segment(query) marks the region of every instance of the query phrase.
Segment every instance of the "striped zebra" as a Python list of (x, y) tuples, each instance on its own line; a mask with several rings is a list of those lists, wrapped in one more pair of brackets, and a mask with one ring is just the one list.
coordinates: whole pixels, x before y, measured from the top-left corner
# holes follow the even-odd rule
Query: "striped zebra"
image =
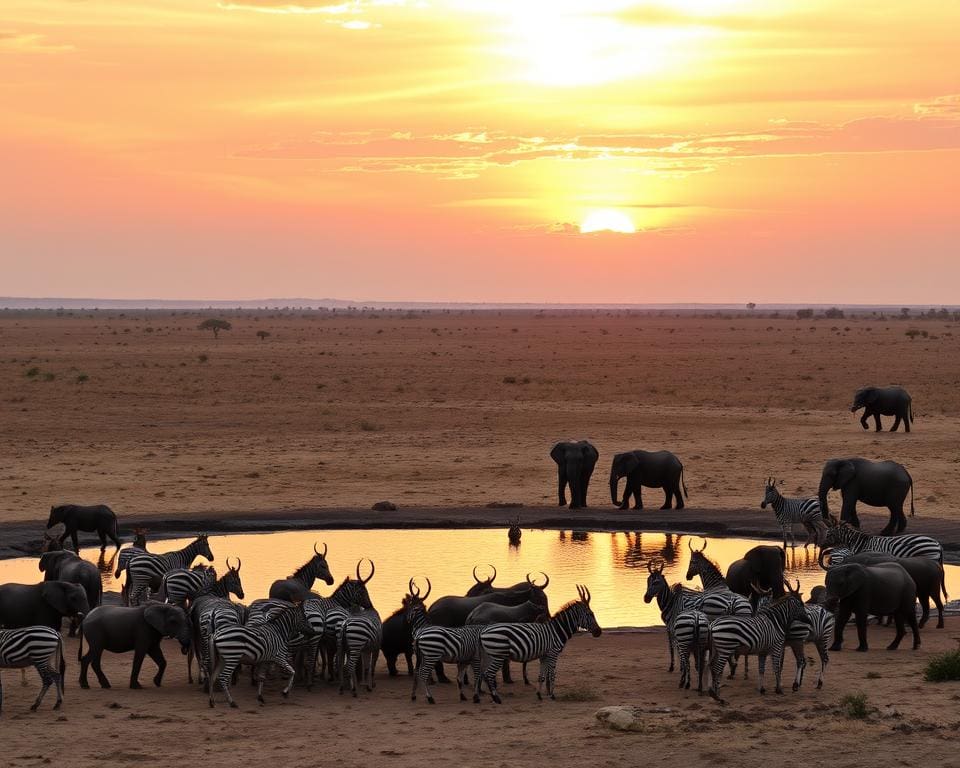
[(719, 693), (724, 667), (737, 653), (758, 655), (759, 669), (759, 690), (761, 694), (765, 693), (764, 680), (766, 657), (771, 654), (773, 661), (776, 693), (782, 693), (781, 679), (784, 649), (788, 627), (795, 621), (810, 622), (798, 591), (791, 591), (761, 608), (755, 616), (730, 616), (718, 618), (709, 625), (710, 666), (712, 681), (709, 691), (712, 697), (722, 703)]
[(338, 654), (340, 658), (340, 680), (339, 693), (343, 693), (345, 683), (349, 679), (352, 695), (356, 698), (358, 685), (357, 666), (359, 664), (360, 681), (370, 693), (375, 686), (374, 676), (376, 664), (382, 642), (382, 621), (376, 609), (357, 608), (349, 613), (340, 626), (338, 646)]
[[(820, 668), (817, 681), (817, 689), (822, 689), (825, 671), (829, 661), (829, 648), (833, 641), (835, 626), (834, 614), (818, 603), (805, 603), (805, 610), (810, 623), (795, 621), (790, 624), (786, 633), (785, 645), (791, 648), (796, 661), (797, 669), (792, 691), (798, 691), (801, 686), (807, 663), (804, 647), (805, 643), (813, 643), (817, 649), (820, 660)], [(760, 593), (758, 609), (771, 602), (769, 591)]]
[(545, 623), (490, 624), (482, 627), (480, 633), (481, 658), (485, 661), (482, 675), (475, 680), (474, 702), (479, 702), (481, 681), (486, 681), (493, 701), (498, 704), (503, 703), (497, 691), (496, 675), (506, 659), (523, 662), (540, 659), (540, 669), (537, 691), (538, 699), (542, 699), (541, 689), (545, 681), (547, 692), (551, 699), (555, 698), (556, 663), (568, 640), (580, 629), (591, 632), (594, 637), (599, 637), (602, 631), (590, 606), (590, 592), (585, 586), (577, 585), (579, 600), (571, 602), (564, 606)]
[(240, 626), (228, 626), (216, 629), (209, 642), (209, 706), (214, 707), (215, 688), (218, 682), (231, 707), (238, 707), (229, 690), (234, 672), (241, 663), (254, 665), (258, 689), (257, 700), (264, 705), (263, 689), (266, 664), (274, 664), (288, 675), (288, 681), (281, 693), (286, 699), (294, 683), (295, 671), (291, 662), (290, 638), (299, 633), (309, 634), (313, 631), (308, 624), (302, 604), (287, 607), (271, 612), (267, 618)]
[(818, 498), (785, 498), (776, 487), (776, 479), (771, 477), (766, 481), (764, 496), (760, 506), (764, 510), (769, 504), (773, 508), (776, 519), (781, 528), (784, 549), (786, 549), (788, 531), (791, 541), (791, 548), (796, 546), (794, 528), (795, 524), (801, 524), (807, 532), (807, 538), (803, 545), (805, 549), (811, 542), (816, 546), (822, 546), (826, 535), (827, 527)]
[(846, 548), (855, 554), (862, 552), (884, 552), (898, 558), (922, 557), (934, 560), (943, 566), (943, 547), (935, 538), (918, 534), (910, 534), (895, 536), (875, 536), (866, 534), (847, 524), (841, 524), (828, 529), (825, 542), (829, 546)]
[(214, 558), (206, 534), (200, 534), (194, 541), (180, 550), (162, 554), (147, 553), (136, 555), (130, 560), (127, 569), (127, 578), (129, 585), (129, 600), (131, 605), (139, 605), (141, 600), (149, 593), (152, 584), (160, 582), (164, 574), (175, 569), (189, 567), (198, 555), (212, 562)]
[(646, 604), (656, 598), (667, 633), (671, 659), (670, 672), (674, 670), (674, 651), (679, 656), (681, 672), (679, 688), (689, 688), (691, 680), (689, 658), (692, 651), (695, 655), (695, 665), (698, 672), (698, 691), (702, 692), (703, 669), (709, 619), (703, 612), (689, 606), (695, 605), (702, 595), (687, 589), (680, 582), (671, 588), (663, 574), (664, 564), (648, 562), (648, 572), (647, 589), (643, 599)]
[(427, 578), (427, 593), (422, 595), (411, 578), (409, 584), (409, 593), (403, 600), (405, 619), (410, 626), (413, 640), (413, 648), (417, 655), (416, 668), (410, 700), (416, 701), (418, 687), (423, 686), (429, 704), (434, 704), (435, 700), (429, 688), (429, 680), (438, 663), (453, 663), (457, 665), (457, 682), (460, 701), (468, 700), (463, 691), (464, 672), (468, 666), (472, 668), (475, 679), (480, 679), (480, 659), (479, 636), (483, 625), (476, 624), (455, 628), (430, 625), (424, 603), (433, 588)]
[[(126, 572), (130, 561), (134, 556), (148, 553), (146, 535), (148, 529), (142, 528), (134, 528), (135, 537), (133, 542), (130, 546), (120, 550), (117, 554), (117, 563), (114, 575), (114, 579), (119, 579), (122, 573)], [(129, 605), (129, 598), (128, 594), (129, 584), (129, 579), (126, 579), (121, 589), (122, 605)]]
[(200, 564), (189, 568), (180, 568), (169, 571), (162, 576), (159, 597), (162, 601), (184, 607), (187, 601), (193, 598), (202, 591), (217, 582), (217, 572), (214, 567)]
[[(32, 665), (36, 668), (41, 678), (42, 686), (39, 694), (30, 708), (31, 712), (37, 710), (51, 685), (55, 686), (57, 698), (53, 709), (61, 708), (63, 697), (63, 682), (65, 667), (62, 637), (58, 631), (46, 626), (38, 625), (14, 629), (0, 630), (0, 668), (25, 668)], [(2, 713), (3, 697), (2, 681), (0, 681), (0, 713)]]
[(753, 614), (753, 608), (747, 598), (731, 590), (718, 567), (703, 554), (707, 546), (706, 539), (702, 548), (698, 550), (693, 549), (692, 540), (687, 539), (690, 552), (690, 560), (686, 577), (688, 581), (699, 575), (703, 588), (703, 593), (698, 602), (686, 606), (702, 611), (711, 620), (723, 616), (734, 615), (747, 616)]
[[(241, 600), (245, 597), (239, 572), (242, 562), (238, 557), (236, 567), (231, 566), (228, 557), (227, 562), (228, 570), (226, 574), (190, 598), (190, 617), (193, 628), (191, 648), (188, 653), (188, 682), (193, 683), (192, 669), (193, 657), (197, 657), (199, 665), (199, 676), (202, 682), (208, 667), (208, 645), (210, 633), (209, 626), (232, 624), (237, 625), (242, 624), (246, 621), (247, 610), (245, 606), (234, 604), (229, 598), (231, 593)], [(210, 621), (215, 612), (220, 621)]]

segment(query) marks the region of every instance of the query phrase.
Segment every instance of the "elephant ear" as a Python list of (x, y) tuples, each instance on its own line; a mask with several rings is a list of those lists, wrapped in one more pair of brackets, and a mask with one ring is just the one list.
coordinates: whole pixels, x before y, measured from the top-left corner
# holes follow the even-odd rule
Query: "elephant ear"
[(43, 599), (61, 615), (66, 616), (73, 613), (66, 596), (64, 588), (66, 585), (62, 582), (52, 581), (43, 583), (41, 589), (41, 595)]
[(879, 393), (877, 389), (872, 387), (865, 390), (865, 395), (864, 399), (867, 404), (872, 405), (877, 401), (879, 397)]
[(564, 460), (564, 443), (557, 443), (550, 452), (550, 456), (557, 464), (561, 464)]
[(867, 577), (867, 571), (862, 565), (856, 564), (849, 564), (844, 566), (839, 566), (833, 571), (828, 573), (828, 579), (832, 573), (835, 574), (835, 579), (843, 578), (843, 591), (839, 592), (832, 588), (830, 592), (842, 599), (847, 597), (859, 591), (865, 584)]
[(168, 619), (168, 610), (169, 606), (162, 604), (147, 605), (144, 610), (144, 619), (154, 630), (163, 635), (167, 635)]
[(622, 468), (625, 474), (629, 474), (635, 470), (640, 466), (640, 459), (636, 454), (630, 453), (624, 457), (622, 464)]
[(847, 484), (853, 480), (856, 475), (856, 469), (852, 462), (844, 461), (839, 464), (833, 489), (843, 489)]

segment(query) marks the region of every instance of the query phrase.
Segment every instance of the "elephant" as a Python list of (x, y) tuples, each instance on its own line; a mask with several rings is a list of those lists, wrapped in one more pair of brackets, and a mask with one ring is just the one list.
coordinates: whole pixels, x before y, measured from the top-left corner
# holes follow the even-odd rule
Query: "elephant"
[[(628, 509), (630, 495), (634, 497), (634, 509), (643, 509), (641, 491), (643, 486), (664, 489), (665, 502), (659, 509), (671, 509), (674, 497), (677, 509), (682, 509), (687, 491), (683, 478), (683, 465), (675, 455), (668, 451), (652, 451), (634, 450), (614, 455), (610, 475), (610, 490), (612, 503), (622, 509)], [(622, 503), (617, 500), (618, 482), (623, 476), (627, 476)]]
[(917, 649), (921, 644), (915, 609), (916, 595), (916, 586), (909, 574), (899, 563), (878, 563), (874, 565), (851, 563), (831, 568), (826, 575), (825, 583), (828, 597), (837, 599), (835, 639), (830, 651), (842, 651), (843, 632), (851, 613), (855, 614), (859, 643), (857, 651), (864, 652), (868, 650), (867, 637), (867, 619), (870, 614), (880, 616), (893, 615), (896, 626), (896, 635), (888, 650), (896, 650), (905, 634), (905, 623), (910, 625), (913, 635), (913, 648)]
[(874, 419), (876, 432), (880, 432), (882, 428), (880, 415), (895, 416), (894, 425), (890, 429), (891, 433), (897, 431), (902, 421), (908, 434), (911, 430), (911, 423), (913, 423), (912, 398), (906, 390), (897, 386), (880, 388), (870, 386), (858, 390), (855, 394), (853, 403), (850, 410), (855, 413), (862, 408), (864, 412), (860, 420), (863, 429), (869, 429), (868, 418), (872, 415)]
[[(180, 607), (169, 604), (151, 602), (136, 607), (102, 606), (91, 611), (81, 624), (78, 657), (81, 665), (80, 674), (80, 686), (88, 689), (87, 671), (91, 664), (101, 686), (106, 689), (112, 687), (101, 669), (101, 658), (104, 650), (116, 653), (134, 652), (130, 681), (130, 689), (140, 689), (139, 676), (145, 655), (149, 655), (157, 665), (158, 671), (153, 680), (155, 686), (160, 686), (167, 663), (161, 649), (161, 640), (165, 637), (176, 638), (180, 643), (182, 653), (187, 654), (191, 645), (191, 624), (184, 610)], [(86, 637), (89, 651), (83, 655), (83, 641)]]
[(577, 442), (559, 442), (551, 449), (550, 456), (558, 464), (558, 506), (566, 505), (565, 487), (569, 484), (571, 496), (569, 509), (577, 509), (587, 506), (587, 492), (590, 479), (599, 457), (597, 449), (585, 439)]
[(889, 523), (881, 530), (881, 535), (890, 535), (904, 531), (908, 525), (902, 509), (908, 492), (911, 496), (910, 515), (914, 517), (913, 481), (908, 471), (901, 464), (891, 461), (874, 462), (860, 457), (841, 459), (830, 459), (824, 465), (818, 492), (821, 510), (825, 517), (829, 516), (827, 495), (830, 490), (840, 490), (842, 498), (841, 522), (848, 522), (859, 530), (860, 524), (856, 509), (857, 502), (861, 501), (870, 506), (887, 507), (890, 513)]
[[(69, 550), (63, 550), (44, 553), (39, 559), (39, 570), (44, 573), (44, 581), (64, 581), (80, 585), (84, 590), (87, 598), (88, 606), (91, 610), (101, 604), (103, 591), (100, 570), (96, 565), (81, 558)], [(76, 621), (72, 619), (69, 633), (71, 637), (75, 635), (77, 625)]]
[[(819, 564), (827, 570), (840, 564), (855, 563), (866, 565), (888, 562), (899, 563), (908, 573), (914, 581), (922, 612), (918, 627), (922, 629), (929, 619), (930, 608), (929, 601), (933, 600), (938, 612), (937, 628), (944, 628), (942, 592), (944, 598), (948, 599), (944, 581), (944, 572), (941, 564), (934, 560), (924, 557), (911, 557), (899, 558), (886, 552), (865, 551), (853, 554), (846, 550), (828, 549), (821, 551), (819, 558)], [(829, 556), (830, 567), (824, 566), (824, 559)], [(839, 563), (841, 553), (844, 557)]]
[(742, 558), (730, 564), (725, 577), (730, 590), (749, 598), (756, 610), (757, 594), (754, 585), (766, 593), (768, 589), (772, 600), (784, 595), (784, 573), (786, 565), (786, 550), (780, 546), (759, 545), (746, 552)]
[(62, 581), (46, 581), (39, 584), (28, 585), (11, 583), (0, 586), (0, 626), (9, 629), (37, 625), (48, 626), (60, 632), (63, 617), (81, 617), (90, 611), (85, 591), (82, 586)]
[(61, 546), (69, 534), (72, 541), (74, 549), (79, 554), (78, 531), (89, 532), (97, 532), (101, 543), (101, 551), (105, 550), (108, 536), (119, 551), (121, 544), (118, 534), (118, 523), (115, 513), (106, 505), (83, 506), (71, 504), (52, 506), (46, 527), (48, 530), (59, 523), (66, 527), (60, 539)]

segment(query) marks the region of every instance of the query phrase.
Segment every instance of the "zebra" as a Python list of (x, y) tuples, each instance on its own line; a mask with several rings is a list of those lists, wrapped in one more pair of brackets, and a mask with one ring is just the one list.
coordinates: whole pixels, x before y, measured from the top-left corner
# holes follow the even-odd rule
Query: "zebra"
[(343, 693), (345, 683), (349, 679), (352, 695), (356, 698), (358, 685), (356, 664), (360, 665), (360, 682), (364, 683), (367, 691), (371, 692), (375, 686), (374, 676), (376, 664), (382, 642), (382, 624), (380, 616), (375, 609), (356, 606), (347, 616), (340, 626), (338, 642), (338, 654), (340, 658), (340, 679), (339, 694)]
[[(65, 667), (63, 648), (63, 639), (58, 631), (46, 626), (38, 625), (14, 629), (0, 630), (0, 668), (25, 668), (32, 665), (36, 668), (41, 678), (42, 686), (39, 694), (29, 710), (36, 711), (42, 702), (50, 686), (54, 684), (57, 698), (53, 710), (61, 708), (63, 697), (63, 682)], [(2, 713), (3, 697), (2, 681), (0, 681), (0, 713)]]
[(214, 558), (206, 534), (200, 534), (194, 541), (180, 550), (162, 554), (145, 553), (133, 556), (127, 567), (127, 578), (129, 585), (129, 600), (131, 605), (139, 605), (142, 598), (149, 591), (151, 583), (161, 580), (164, 574), (172, 570), (190, 566), (198, 555), (212, 562)]
[(163, 575), (159, 594), (164, 602), (171, 603), (182, 607), (202, 591), (217, 582), (217, 571), (211, 566), (197, 565), (192, 568), (180, 568), (169, 571)]
[(776, 479), (771, 477), (766, 482), (764, 496), (760, 506), (764, 510), (768, 504), (772, 506), (777, 521), (781, 528), (784, 550), (787, 546), (787, 535), (789, 530), (792, 548), (796, 546), (794, 531), (794, 524), (802, 524), (807, 533), (807, 538), (803, 545), (805, 549), (811, 542), (816, 546), (822, 546), (827, 529), (818, 498), (785, 498), (776, 487)]
[(738, 653), (756, 654), (758, 658), (759, 674), (759, 693), (765, 693), (764, 680), (766, 657), (772, 654), (776, 693), (782, 693), (781, 680), (784, 648), (788, 626), (797, 621), (806, 623), (810, 621), (798, 591), (791, 589), (788, 593), (761, 608), (755, 616), (730, 616), (718, 618), (709, 625), (710, 666), (712, 681), (709, 691), (711, 696), (722, 704), (719, 692), (723, 671), (728, 661)]
[[(804, 650), (805, 643), (810, 642), (816, 646), (820, 660), (820, 665), (816, 689), (822, 689), (825, 671), (829, 661), (829, 648), (833, 641), (835, 626), (835, 616), (822, 605), (817, 603), (805, 603), (805, 610), (810, 624), (800, 621), (795, 621), (790, 624), (786, 631), (785, 645), (791, 648), (797, 664), (797, 669), (792, 691), (798, 691), (802, 683), (807, 662)], [(770, 603), (770, 590), (759, 592), (758, 609)]]
[(431, 673), (439, 663), (457, 663), (457, 682), (460, 701), (468, 700), (463, 691), (464, 672), (469, 665), (472, 669), (475, 679), (480, 679), (480, 659), (479, 636), (483, 625), (477, 624), (454, 628), (430, 625), (424, 604), (433, 587), (427, 578), (427, 593), (421, 595), (412, 578), (409, 583), (409, 594), (402, 599), (405, 618), (411, 628), (414, 650), (417, 654), (417, 661), (410, 701), (416, 701), (418, 688), (422, 685), (429, 703), (434, 705), (435, 701), (429, 687)]
[(281, 693), (286, 699), (294, 683), (295, 671), (291, 663), (290, 638), (299, 633), (310, 635), (313, 631), (307, 621), (302, 604), (285, 607), (271, 613), (268, 618), (255, 622), (250, 621), (242, 626), (228, 626), (216, 629), (211, 636), (209, 646), (209, 706), (214, 708), (216, 683), (220, 685), (231, 707), (238, 707), (230, 692), (230, 683), (239, 664), (246, 663), (254, 665), (258, 689), (257, 700), (261, 705), (265, 704), (263, 693), (265, 665), (271, 663), (277, 666), (288, 675), (288, 681)]
[(648, 572), (647, 589), (643, 599), (646, 604), (656, 597), (661, 613), (661, 617), (667, 629), (671, 660), (669, 671), (674, 670), (674, 651), (679, 655), (681, 671), (680, 688), (689, 688), (691, 680), (689, 658), (691, 651), (695, 652), (695, 663), (698, 674), (698, 691), (702, 692), (704, 657), (709, 619), (703, 612), (692, 607), (700, 598), (702, 594), (686, 589), (680, 582), (671, 588), (663, 574), (664, 563), (648, 562)]
[(479, 703), (481, 681), (486, 681), (493, 701), (498, 704), (503, 703), (497, 691), (496, 674), (506, 659), (523, 662), (540, 659), (540, 670), (537, 691), (537, 699), (542, 699), (541, 690), (545, 681), (547, 692), (551, 699), (555, 699), (556, 666), (560, 655), (568, 640), (580, 629), (591, 632), (594, 637), (599, 637), (602, 631), (590, 606), (590, 593), (586, 586), (577, 585), (579, 600), (572, 601), (564, 606), (545, 623), (490, 624), (482, 627), (480, 633), (481, 658), (485, 660), (482, 675), (476, 678), (473, 701)]
[(868, 552), (884, 552), (898, 558), (922, 557), (934, 560), (943, 566), (943, 547), (935, 538), (918, 534), (910, 534), (895, 536), (874, 536), (866, 534), (847, 524), (841, 524), (828, 529), (825, 540), (826, 545), (844, 547), (853, 553)]
[(231, 566), (228, 557), (227, 562), (228, 571), (225, 575), (211, 584), (207, 584), (190, 599), (190, 615), (193, 626), (192, 643), (187, 657), (188, 669), (188, 682), (193, 683), (192, 669), (193, 657), (197, 657), (199, 665), (199, 676), (202, 682), (208, 666), (209, 619), (213, 612), (227, 611), (224, 617), (232, 615), (234, 620), (226, 623), (243, 624), (246, 618), (246, 608), (230, 602), (229, 595), (233, 594), (240, 600), (244, 599), (244, 593), (239, 573), (242, 563), (238, 557), (236, 567)]
[(747, 616), (753, 614), (753, 608), (747, 598), (731, 590), (718, 567), (703, 554), (707, 544), (706, 539), (702, 548), (698, 550), (693, 549), (692, 541), (688, 539), (688, 547), (691, 554), (686, 579), (691, 580), (696, 576), (700, 577), (703, 588), (703, 592), (698, 602), (687, 606), (702, 611), (712, 620), (720, 616), (733, 615)]
[(273, 582), (268, 593), (269, 598), (286, 600), (292, 602), (301, 602), (309, 598), (311, 594), (311, 589), (316, 579), (322, 579), (327, 585), (332, 585), (334, 581), (326, 560), (327, 547), (325, 543), (323, 553), (318, 550), (315, 542), (313, 557), (290, 576), (285, 579), (280, 579)]
[[(122, 573), (126, 571), (130, 561), (134, 556), (148, 553), (146, 535), (148, 529), (142, 528), (134, 528), (135, 537), (131, 546), (120, 550), (117, 554), (117, 563), (114, 575), (114, 579), (119, 579)], [(124, 583), (121, 591), (122, 601), (123, 605), (129, 605), (129, 578)]]

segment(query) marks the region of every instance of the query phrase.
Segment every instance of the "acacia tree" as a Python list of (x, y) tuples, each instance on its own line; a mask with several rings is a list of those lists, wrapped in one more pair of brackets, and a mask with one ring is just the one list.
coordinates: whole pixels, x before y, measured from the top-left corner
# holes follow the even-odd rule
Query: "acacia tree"
[(216, 338), (221, 330), (231, 330), (232, 326), (230, 322), (221, 319), (211, 318), (205, 320), (199, 324), (198, 329), (201, 330), (211, 330)]
[(265, 341), (267, 337), (271, 335), (268, 331), (262, 330), (260, 330), (256, 332), (257, 337), (258, 337), (262, 340), (260, 341)]

